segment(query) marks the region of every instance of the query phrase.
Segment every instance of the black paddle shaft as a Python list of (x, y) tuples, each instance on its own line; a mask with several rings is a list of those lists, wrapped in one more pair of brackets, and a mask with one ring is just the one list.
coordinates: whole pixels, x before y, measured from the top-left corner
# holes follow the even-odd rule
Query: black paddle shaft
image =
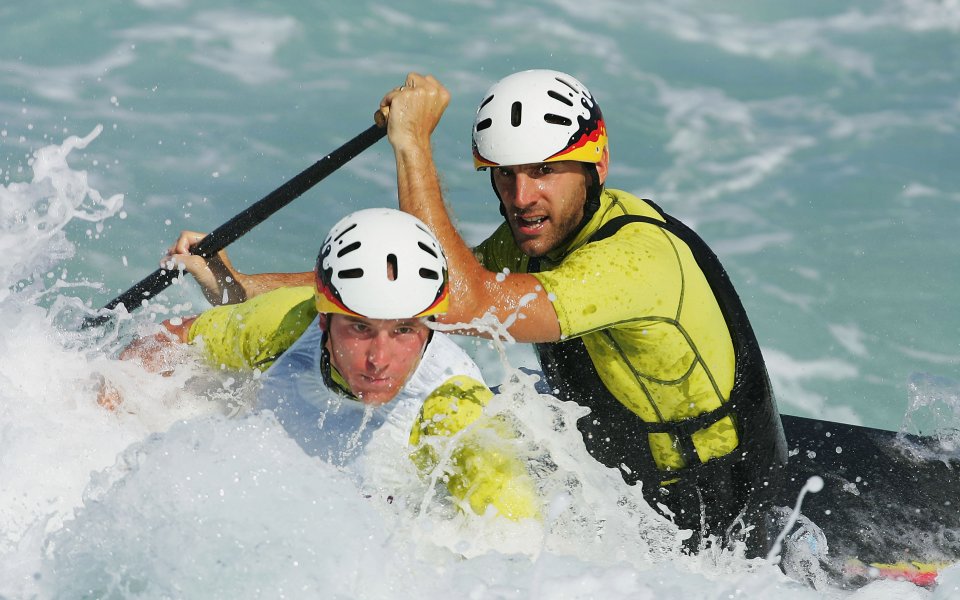
[[(207, 258), (222, 250), (345, 164), (386, 135), (386, 128), (373, 125), (291, 179), (210, 233), (190, 249), (192, 254)], [(160, 293), (178, 276), (179, 271), (160, 268), (105, 305), (101, 311), (108, 311), (122, 304), (129, 310), (139, 308), (144, 301)], [(93, 317), (88, 316), (84, 320), (82, 328), (103, 324), (112, 317), (108, 314), (101, 314)]]

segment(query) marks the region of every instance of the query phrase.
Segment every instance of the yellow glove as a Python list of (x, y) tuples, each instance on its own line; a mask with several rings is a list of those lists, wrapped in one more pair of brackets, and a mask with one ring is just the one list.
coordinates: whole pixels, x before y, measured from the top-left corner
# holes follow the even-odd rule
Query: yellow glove
[(444, 469), (447, 487), (452, 496), (468, 503), (475, 514), (483, 515), (491, 504), (499, 513), (513, 520), (539, 517), (539, 503), (534, 483), (525, 466), (511, 447), (516, 434), (503, 420), (483, 415), (483, 409), (494, 395), (484, 384), (465, 376), (455, 376), (447, 381), (428, 396), (411, 431), (410, 442), (416, 449), (410, 456), (424, 475), (430, 475), (439, 465)]

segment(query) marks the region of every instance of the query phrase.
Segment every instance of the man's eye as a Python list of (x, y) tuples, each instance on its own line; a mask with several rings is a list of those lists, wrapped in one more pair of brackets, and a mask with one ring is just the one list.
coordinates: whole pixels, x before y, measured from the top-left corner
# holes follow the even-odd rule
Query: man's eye
[(543, 163), (545, 164), (541, 164), (538, 170), (539, 174), (544, 175), (549, 174), (554, 172), (553, 167), (547, 163)]
[(504, 168), (497, 168), (495, 172), (498, 177), (504, 178), (508, 177), (513, 173), (509, 170)]

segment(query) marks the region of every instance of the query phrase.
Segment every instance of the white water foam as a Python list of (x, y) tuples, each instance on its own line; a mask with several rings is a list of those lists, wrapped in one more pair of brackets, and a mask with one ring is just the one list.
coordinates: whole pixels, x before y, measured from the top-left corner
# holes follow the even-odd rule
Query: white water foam
[[(117, 326), (102, 333), (72, 331), (61, 326), (63, 312), (84, 310), (69, 295), (73, 283), (64, 278), (46, 287), (44, 274), (71, 246), (62, 236), (49, 235), (48, 246), (13, 251), (6, 277), (27, 277), (26, 284), (7, 278), (0, 316), (13, 325), (0, 333), (0, 482), (0, 595), (7, 597), (158, 597), (542, 598), (699, 598), (778, 597), (785, 600), (823, 597), (821, 593), (790, 580), (764, 559), (746, 560), (737, 552), (714, 550), (692, 558), (679, 552), (682, 533), (645, 505), (638, 489), (624, 487), (617, 472), (601, 467), (585, 453), (574, 424), (583, 409), (536, 393), (532, 376), (503, 365), (512, 376), (489, 408), (521, 432), (513, 448), (530, 461), (543, 493), (546, 521), (513, 523), (487, 515), (478, 517), (451, 510), (451, 503), (414, 476), (398, 486), (392, 503), (365, 497), (355, 478), (304, 454), (268, 413), (224, 418), (247, 398), (249, 383), (206, 372), (186, 355), (172, 377), (146, 374), (134, 364), (113, 360), (115, 352), (132, 333), (152, 330), (148, 316), (119, 314)], [(13, 188), (29, 221), (60, 212), (37, 210), (37, 206), (73, 206), (61, 218), (107, 218), (119, 211), (119, 200), (104, 199), (64, 165), (76, 139), (38, 153), (37, 165), (60, 164), (49, 179)], [(123, 391), (124, 403), (113, 413), (95, 403), (101, 376)], [(901, 598), (904, 588), (880, 582), (850, 597)], [(12, 219), (5, 230), (26, 244), (36, 231)], [(78, 196), (92, 205), (81, 210), (67, 200)], [(37, 302), (56, 295), (47, 309)]]

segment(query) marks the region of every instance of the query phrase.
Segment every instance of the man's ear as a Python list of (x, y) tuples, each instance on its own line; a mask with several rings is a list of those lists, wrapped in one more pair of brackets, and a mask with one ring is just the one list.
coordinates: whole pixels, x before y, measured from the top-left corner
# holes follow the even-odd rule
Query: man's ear
[(329, 314), (325, 313), (321, 313), (317, 316), (319, 317), (319, 326), (322, 331), (328, 331), (329, 319)]
[(597, 172), (600, 184), (603, 185), (607, 177), (609, 166), (609, 146), (604, 148), (601, 160), (596, 165)]

